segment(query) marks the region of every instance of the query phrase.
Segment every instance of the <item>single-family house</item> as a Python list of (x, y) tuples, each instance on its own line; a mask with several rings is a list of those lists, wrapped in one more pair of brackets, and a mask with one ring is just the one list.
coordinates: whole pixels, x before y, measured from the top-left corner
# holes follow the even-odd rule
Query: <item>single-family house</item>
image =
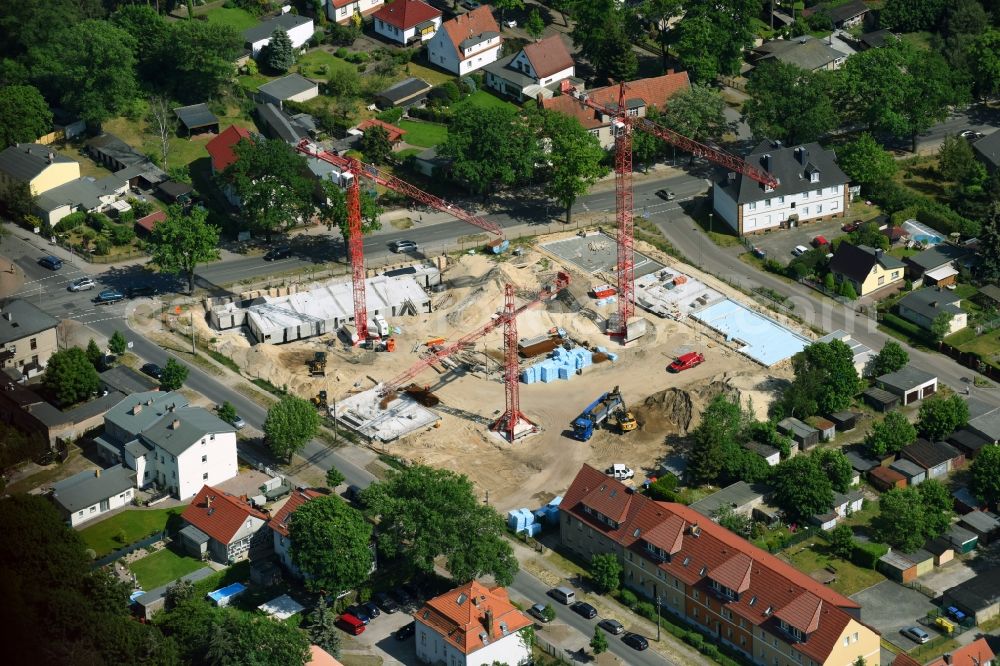
[(326, 8), (327, 17), (336, 23), (343, 24), (353, 19), (355, 15), (363, 17), (371, 14), (380, 8), (384, 4), (384, 0), (323, 0)]
[(817, 142), (795, 146), (784, 146), (779, 142), (763, 141), (745, 158), (747, 162), (768, 172), (778, 179), (777, 187), (771, 188), (735, 171), (725, 172), (721, 178), (716, 180), (713, 187), (713, 209), (715, 214), (740, 236), (799, 225), (805, 222), (843, 217), (849, 202), (849, 179), (839, 167), (834, 151), (823, 149)]
[(959, 451), (963, 452), (967, 459), (973, 459), (983, 447), (992, 444), (993, 442), (971, 430), (967, 428), (963, 428), (954, 432), (945, 440), (950, 444), (956, 447)]
[(938, 382), (937, 376), (912, 366), (906, 366), (899, 371), (876, 377), (876, 385), (882, 389), (900, 397), (904, 406), (928, 397), (937, 392)]
[(996, 655), (984, 636), (966, 645), (963, 645), (942, 656), (935, 658), (925, 666), (993, 666)]
[(273, 535), (273, 549), (282, 565), (294, 576), (301, 577), (301, 573), (292, 560), (290, 549), (291, 545), (289, 534), (289, 522), (293, 513), (302, 505), (313, 499), (323, 496), (319, 492), (309, 489), (297, 489), (289, 495), (285, 503), (268, 521), (268, 525)]
[[(904, 488), (907, 484), (907, 477), (900, 472), (890, 467), (875, 466), (868, 471), (868, 479), (872, 486), (882, 491), (898, 488)], [(919, 472), (923, 475), (923, 469)]]
[(954, 523), (946, 532), (944, 536), (955, 546), (956, 554), (965, 554), (970, 552), (978, 546), (978, 536), (974, 533)]
[(942, 566), (953, 560), (955, 553), (953, 545), (944, 535), (931, 540), (925, 544), (924, 549), (931, 553), (934, 558), (934, 566)]
[(945, 286), (955, 283), (958, 272), (957, 266), (971, 267), (974, 259), (974, 253), (967, 248), (947, 243), (943, 243), (929, 248), (905, 259), (907, 275), (915, 284), (922, 279), (929, 286)]
[[(672, 96), (691, 87), (687, 72), (676, 73), (669, 69), (667, 74), (657, 77), (644, 78), (626, 83), (626, 103), (628, 116), (645, 117), (649, 108), (664, 109)], [(612, 129), (613, 116), (595, 110), (586, 106), (570, 93), (542, 99), (542, 107), (547, 110), (554, 111), (577, 118), (585, 129), (597, 137), (602, 147), (609, 150), (613, 147), (615, 138)], [(619, 102), (619, 86), (610, 86), (586, 91), (586, 96), (595, 103), (616, 109)]]
[(196, 133), (203, 133), (207, 132), (218, 133), (219, 129), (219, 118), (211, 111), (206, 103), (201, 103), (182, 107), (174, 108), (173, 112), (187, 133), (188, 137), (192, 136)]
[(900, 452), (902, 457), (912, 461), (927, 470), (927, 478), (937, 478), (964, 466), (965, 458), (958, 450), (945, 442), (933, 442), (919, 437), (915, 442), (904, 447)]
[(840, 243), (828, 267), (839, 285), (845, 281), (851, 282), (856, 294), (860, 297), (868, 296), (882, 290), (888, 291), (900, 288), (904, 282), (904, 263), (878, 249), (863, 245), (856, 246), (845, 241)]
[(500, 29), (488, 5), (483, 5), (471, 11), (444, 22), (427, 45), (427, 58), (430, 63), (456, 75), (463, 76), (498, 60), (501, 47), (501, 38)]
[(532, 625), (532, 621), (511, 603), (506, 589), (499, 586), (490, 588), (474, 580), (427, 601), (414, 615), (416, 655), (421, 663), (444, 663), (457, 666), (476, 666), (498, 663), (518, 665), (531, 663), (531, 653), (528, 644), (520, 634), (521, 630)]
[(546, 38), (526, 45), (518, 52), (511, 54), (485, 66), (485, 85), (501, 94), (515, 99), (520, 102), (526, 99), (537, 99), (538, 95), (552, 96), (554, 90), (559, 88), (560, 82), (575, 76), (575, 64), (560, 32)]
[(842, 329), (838, 329), (818, 339), (816, 342), (829, 343), (835, 340), (839, 340), (851, 348), (854, 367), (860, 377), (866, 377), (869, 373), (869, 364), (876, 354), (871, 348), (857, 341), (848, 333)]
[(906, 584), (914, 581), (917, 577), (917, 567), (915, 563), (898, 551), (890, 551), (881, 557), (877, 564), (877, 569), (887, 577), (899, 583)]
[(954, 606), (976, 620), (976, 624), (982, 624), (1000, 615), (1000, 568), (992, 567), (982, 570), (974, 577), (943, 592), (942, 607)]
[(776, 427), (779, 432), (793, 439), (803, 451), (815, 446), (819, 441), (819, 430), (794, 417), (788, 417), (778, 422)]
[(376, 118), (363, 120), (355, 129), (363, 135), (369, 128), (376, 127), (380, 127), (384, 129), (391, 144), (395, 144), (401, 141), (407, 132), (401, 128)]
[(765, 42), (751, 51), (749, 58), (750, 63), (755, 67), (772, 60), (794, 65), (806, 71), (835, 70), (841, 67), (847, 56), (825, 42), (810, 35), (803, 35), (787, 39), (776, 39)]
[(1000, 521), (993, 513), (976, 510), (962, 515), (958, 522), (963, 527), (969, 530), (978, 536), (978, 543), (983, 544), (989, 544), (995, 537), (1000, 529)]
[(25, 143), (12, 145), (0, 152), (0, 185), (27, 185), (31, 194), (35, 196), (40, 195), (56, 187), (80, 178), (80, 163), (54, 151), (51, 147), (38, 144)]
[[(53, 226), (65, 217), (75, 212), (93, 213), (101, 211), (118, 198), (115, 192), (107, 193), (103, 192), (92, 178), (83, 177), (53, 188), (38, 196), (35, 202), (36, 212), (41, 219)], [(114, 179), (114, 175), (108, 178)]]
[(926, 287), (915, 290), (903, 296), (897, 303), (897, 311), (900, 317), (924, 329), (929, 331), (939, 316), (946, 315), (951, 315), (946, 335), (954, 333), (967, 326), (967, 313), (961, 306), (962, 298), (953, 291), (939, 287)]
[(415, 77), (409, 77), (389, 87), (376, 95), (375, 102), (380, 109), (387, 109), (399, 107), (408, 107), (424, 101), (433, 87), (422, 79)]
[(755, 441), (746, 441), (742, 446), (749, 451), (758, 455), (767, 462), (769, 466), (776, 466), (780, 461), (780, 452), (777, 448)]
[(903, 476), (908, 486), (916, 486), (923, 482), (927, 477), (927, 469), (907, 458), (901, 458), (890, 463), (888, 469), (894, 471)]
[(261, 20), (258, 24), (243, 31), (244, 44), (250, 49), (252, 57), (257, 58), (262, 50), (268, 45), (275, 30), (282, 29), (287, 33), (294, 49), (299, 49), (306, 45), (313, 36), (315, 30), (313, 20), (306, 16), (287, 12), (274, 17)]
[(57, 351), (57, 343), (56, 328), (59, 321), (28, 301), (21, 299), (13, 299), (0, 306), (0, 369), (16, 369), (21, 378), (29, 378), (40, 374), (46, 366), (50, 357)]
[(871, 10), (863, 0), (850, 0), (847, 2), (833, 6), (823, 3), (804, 10), (803, 15), (807, 17), (820, 12), (824, 12), (829, 16), (832, 23), (836, 28), (847, 29), (861, 24)]
[(232, 125), (211, 140), (206, 145), (206, 149), (211, 158), (212, 170), (213, 174), (220, 174), (238, 159), (233, 148), (242, 140), (253, 142), (252, 133), (245, 128), (236, 125)]
[(281, 108), (284, 101), (304, 102), (319, 96), (319, 87), (317, 83), (297, 73), (293, 73), (281, 78), (260, 85), (257, 90), (257, 97), (261, 102), (274, 104)]
[(442, 12), (421, 0), (393, 0), (375, 11), (372, 16), (375, 33), (405, 46), (415, 42), (420, 43), (431, 40), (442, 25)]
[(1000, 170), (1000, 132), (995, 131), (984, 137), (979, 139), (972, 144), (973, 151), (976, 157), (986, 168), (988, 172), (992, 174)]
[(86, 470), (52, 484), (52, 499), (70, 525), (74, 527), (114, 510), (128, 505), (132, 502), (135, 471), (120, 465), (106, 469)]
[(727, 508), (732, 510), (735, 514), (750, 517), (755, 509), (763, 504), (766, 498), (771, 492), (770, 486), (762, 483), (751, 484), (744, 481), (738, 481), (690, 505), (692, 509), (705, 517), (714, 519), (720, 510)]
[(888, 391), (875, 387), (870, 387), (863, 392), (862, 396), (866, 403), (878, 411), (883, 412), (887, 412), (899, 405), (900, 397)]
[(203, 559), (210, 556), (220, 563), (226, 564), (247, 559), (250, 555), (251, 547), (263, 541), (259, 535), (268, 518), (267, 514), (258, 510), (244, 497), (237, 497), (205, 484), (180, 516), (186, 525), (178, 532), (182, 545), (191, 555)]

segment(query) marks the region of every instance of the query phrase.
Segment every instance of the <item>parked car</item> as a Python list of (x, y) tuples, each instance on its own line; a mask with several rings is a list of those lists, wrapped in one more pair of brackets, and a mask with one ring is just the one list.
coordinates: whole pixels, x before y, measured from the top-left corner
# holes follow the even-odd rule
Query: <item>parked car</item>
[(823, 235), (818, 235), (812, 239), (811, 244), (815, 247), (820, 247), (829, 244), (827, 240)]
[(599, 627), (606, 632), (612, 635), (621, 635), (624, 631), (624, 626), (616, 620), (612, 619), (603, 619), (598, 624)]
[(587, 619), (592, 619), (597, 616), (597, 611), (593, 606), (585, 602), (580, 601), (573, 604), (570, 608), (578, 614)]
[(622, 642), (632, 648), (638, 651), (646, 650), (649, 647), (647, 639), (641, 635), (629, 632), (623, 635)]
[(291, 255), (291, 247), (287, 245), (282, 245), (271, 249), (264, 255), (263, 259), (266, 261), (273, 261), (286, 258)]
[(973, 130), (966, 130), (962, 132), (959, 135), (969, 141), (974, 141), (984, 137), (984, 133)]
[(480, 7), (481, 3), (477, 0), (461, 0), (461, 6), (470, 11), (474, 10)]
[(57, 257), (50, 255), (42, 257), (38, 261), (39, 264), (44, 267), (54, 271), (61, 269), (63, 265), (63, 261)]
[(348, 613), (343, 613), (336, 623), (337, 626), (346, 632), (352, 635), (359, 635), (365, 631), (365, 623), (358, 618)]
[(915, 626), (912, 626), (901, 629), (901, 633), (905, 636), (918, 643), (922, 644), (928, 642), (931, 636), (927, 632), (920, 628)]
[(705, 361), (704, 355), (699, 352), (688, 352), (676, 358), (668, 367), (668, 371), (676, 373), (695, 367)]
[(242, 429), (247, 425), (244, 419), (238, 415), (229, 423), (238, 430)]
[(388, 246), (391, 252), (396, 253), (404, 253), (415, 252), (418, 248), (417, 243), (411, 240), (397, 240), (389, 243)]
[(415, 621), (409, 623), (398, 629), (395, 633), (395, 638), (398, 640), (405, 640), (411, 637), (415, 634)]
[(368, 601), (363, 603), (361, 607), (366, 614), (371, 618), (374, 619), (380, 616), (381, 612), (377, 605), (372, 599)]
[(401, 605), (405, 606), (410, 604), (414, 601), (412, 597), (403, 587), (399, 586), (392, 590), (392, 595)]
[(157, 291), (155, 287), (148, 285), (142, 285), (138, 286), (127, 288), (126, 292), (129, 298), (150, 297), (156, 295)]
[(151, 377), (158, 380), (162, 378), (162, 368), (154, 363), (147, 363), (141, 366), (141, 371)]
[(665, 189), (660, 189), (655, 192), (656, 196), (667, 201), (671, 201), (676, 198), (676, 194), (672, 191)]
[(98, 305), (103, 304), (112, 304), (121, 301), (125, 299), (125, 294), (115, 289), (107, 289), (99, 293), (97, 297), (93, 299), (93, 302)]
[(792, 254), (797, 257), (808, 252), (808, 248), (803, 245), (798, 245), (792, 250)]
[(627, 480), (634, 477), (634, 471), (625, 464), (617, 463), (607, 468), (604, 473), (618, 480)]
[(509, 28), (516, 28), (518, 24), (516, 20), (512, 19), (507, 19), (509, 20), (504, 21), (504, 25)]
[(855, 231), (860, 228), (861, 222), (857, 221), (853, 221), (846, 224), (841, 227), (842, 231), (849, 233)]
[(94, 289), (97, 285), (96, 281), (88, 277), (80, 278), (71, 282), (68, 288), (70, 292), (76, 292)]
[(754, 256), (760, 259), (766, 259), (767, 255), (766, 251), (758, 246), (754, 246), (752, 250)]
[(362, 605), (351, 605), (345, 611), (346, 613), (352, 615), (362, 621), (365, 625), (369, 624), (372, 618), (366, 611)]
[(380, 609), (388, 614), (392, 614), (398, 611), (399, 607), (398, 605), (387, 592), (381, 591), (382, 592), (377, 592), (373, 595), (373, 599)]
[(549, 620), (545, 613), (545, 604), (533, 604), (528, 610), (528, 614), (532, 616), (538, 620), (543, 623), (549, 622)]

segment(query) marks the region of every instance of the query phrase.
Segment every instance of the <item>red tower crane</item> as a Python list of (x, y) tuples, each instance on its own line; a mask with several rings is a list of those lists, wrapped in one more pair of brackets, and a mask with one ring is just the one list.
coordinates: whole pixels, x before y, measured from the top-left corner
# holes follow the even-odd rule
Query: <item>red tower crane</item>
[(514, 442), (517, 428), (524, 423), (534, 430), (535, 426), (519, 409), (519, 367), (517, 355), (517, 332), (515, 296), (515, 289), (513, 284), (505, 284), (505, 305), (503, 313), (504, 327), (504, 374), (505, 396), (505, 413), (491, 425), (491, 429), (496, 430), (504, 434), (508, 442)]
[(354, 319), (359, 341), (367, 339), (367, 319), (363, 243), (361, 229), (361, 219), (359, 177), (366, 177), (378, 184), (409, 197), (423, 204), (448, 213), (461, 220), (503, 238), (504, 233), (501, 227), (480, 216), (472, 214), (457, 206), (424, 191), (407, 182), (372, 165), (364, 163), (354, 158), (341, 156), (321, 150), (318, 146), (305, 139), (295, 146), (299, 152), (335, 165), (352, 178), (347, 191), (348, 225), (347, 247), (352, 273), (352, 286), (354, 306)]
[(748, 177), (768, 187), (775, 188), (779, 181), (772, 175), (723, 150), (700, 143), (642, 117), (627, 116), (626, 96), (627, 84), (623, 82), (619, 85), (618, 105), (614, 107), (594, 101), (584, 92), (573, 90), (572, 94), (582, 104), (614, 120), (612, 124), (615, 138), (615, 167), (616, 173), (618, 310), (614, 321), (609, 323), (609, 333), (626, 339), (628, 321), (634, 313), (634, 254), (631, 133), (633, 126), (679, 148)]

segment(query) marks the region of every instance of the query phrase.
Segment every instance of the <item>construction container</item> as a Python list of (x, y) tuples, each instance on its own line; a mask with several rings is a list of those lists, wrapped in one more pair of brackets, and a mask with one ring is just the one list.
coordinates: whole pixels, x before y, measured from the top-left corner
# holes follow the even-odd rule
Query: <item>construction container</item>
[(519, 344), (518, 348), (519, 354), (522, 358), (531, 358), (545, 354), (547, 354), (560, 346), (562, 342), (561, 338), (545, 336), (543, 340), (526, 346)]
[(597, 285), (591, 292), (591, 295), (596, 299), (602, 299), (617, 294), (616, 288), (608, 284)]

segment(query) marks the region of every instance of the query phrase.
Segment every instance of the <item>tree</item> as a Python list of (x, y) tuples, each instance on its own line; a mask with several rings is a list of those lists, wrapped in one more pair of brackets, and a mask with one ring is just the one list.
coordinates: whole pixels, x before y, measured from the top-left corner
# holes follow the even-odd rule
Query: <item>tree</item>
[(970, 488), (976, 497), (990, 507), (994, 507), (1000, 499), (1000, 446), (984, 446), (974, 458), (970, 468), (971, 474)]
[(85, 353), (89, 362), (99, 371), (101, 369), (104, 353), (97, 345), (93, 338), (91, 338), (85, 350)]
[(742, 425), (742, 415), (739, 405), (720, 394), (707, 406), (698, 425), (691, 433), (691, 450), (688, 456), (688, 472), (695, 483), (713, 483), (721, 476), (727, 464), (727, 454), (731, 454), (736, 447), (736, 441)]
[(329, 488), (333, 489), (345, 482), (345, 476), (335, 467), (330, 467), (326, 473), (326, 483)]
[(507, 9), (514, 10), (520, 10), (524, 9), (524, 4), (523, 0), (492, 0), (491, 4), (496, 9), (500, 9), (501, 13), (501, 20), (505, 19)]
[(154, 96), (149, 99), (149, 123), (155, 131), (160, 147), (161, 166), (166, 171), (169, 167), (167, 160), (170, 148), (170, 139), (175, 133), (174, 120), (174, 115), (168, 100), (161, 96)]
[(287, 394), (268, 410), (263, 429), (270, 450), (278, 457), (290, 461), (292, 455), (302, 449), (306, 443), (316, 435), (319, 427), (319, 416), (314, 406), (306, 400)]
[(770, 446), (779, 450), (782, 459), (788, 458), (791, 453), (792, 440), (787, 436), (778, 432), (775, 422), (771, 421), (754, 421), (748, 424), (745, 433), (746, 440), (753, 441)]
[(224, 401), (218, 409), (217, 414), (219, 419), (229, 424), (235, 422), (238, 417), (238, 414), (234, 406), (229, 401)]
[(544, 609), (542, 610), (542, 614), (546, 621), (546, 622), (550, 622), (555, 619), (556, 613), (554, 609), (550, 603), (545, 605)]
[(853, 468), (841, 449), (817, 449), (812, 455), (817, 457), (817, 462), (820, 468), (830, 481), (834, 491), (841, 493), (846, 493), (850, 487), (853, 477)]
[(725, 103), (720, 93), (715, 89), (705, 85), (693, 84), (690, 88), (683, 90), (671, 97), (665, 109), (661, 112), (660, 117), (664, 125), (696, 141), (717, 140), (731, 128), (724, 115)]
[(876, 377), (899, 371), (907, 365), (909, 361), (908, 354), (899, 343), (893, 340), (887, 340), (884, 344), (882, 349), (876, 356), (873, 361), (872, 370), (872, 375)]
[(879, 538), (893, 547), (906, 553), (922, 546), (925, 540), (925, 513), (922, 499), (916, 486), (902, 489), (892, 489), (882, 494), (879, 504), (879, 514), (872, 520), (872, 526)]
[(534, 173), (534, 165), (540, 160), (540, 151), (532, 128), (520, 118), (518, 111), (507, 107), (479, 108), (473, 105), (462, 106), (455, 112), (446, 140), (440, 147), (441, 154), (453, 158), (452, 172), (455, 179), (466, 184), (471, 191), (480, 194), (487, 194), (501, 186), (508, 186), (525, 181)]
[(792, 519), (804, 520), (814, 515), (829, 512), (834, 497), (831, 482), (819, 465), (816, 457), (799, 455), (780, 462), (770, 480), (774, 488), (774, 497), (777, 504)]
[(102, 18), (106, 12), (100, 0), (84, 0), (80, 2), (73, 0), (25, 0), (20, 2), (10, 3), (0, 3), (0, 35), (4, 35), (4, 39), (0, 40), (0, 56), (10, 56), (10, 60), (0, 57), (0, 61), (14, 62), (13, 58), (23, 55), (32, 47), (49, 42), (55, 33), (89, 18)]
[(29, 85), (9, 85), (0, 88), (0, 150), (17, 143), (31, 143), (52, 130), (52, 113), (38, 89)]
[(901, 412), (893, 411), (888, 413), (882, 421), (874, 423), (871, 430), (866, 436), (864, 442), (870, 454), (880, 458), (886, 455), (893, 454), (914, 441), (916, 437), (916, 429)]
[[(197, 21), (174, 21), (168, 40), (163, 45), (157, 60), (161, 68), (159, 83), (171, 97), (186, 103), (191, 103), (218, 96), (231, 82), (236, 72), (235, 62), (244, 44), (242, 34), (232, 26), (220, 23)], [(182, 53), (186, 57), (175, 57)]]
[(310, 590), (337, 593), (353, 589), (368, 579), (372, 566), (372, 526), (361, 513), (336, 496), (325, 496), (313, 499), (296, 509), (289, 523), (289, 532), (292, 560), (305, 576), (306, 585)]
[(192, 207), (186, 213), (180, 206), (174, 205), (168, 209), (167, 218), (156, 225), (147, 243), (147, 248), (151, 258), (151, 263), (164, 272), (180, 274), (187, 278), (189, 294), (194, 292), (194, 276), (197, 266), (219, 258), (218, 246), (219, 236), (219, 229), (207, 222), (208, 211), (202, 207)]
[(926, 539), (936, 538), (945, 532), (950, 526), (953, 513), (953, 498), (948, 488), (937, 479), (926, 479), (916, 486), (924, 506), (924, 519), (925, 531), (924, 535)]
[(637, 58), (632, 48), (632, 39), (635, 35), (631, 33), (634, 22), (629, 19), (628, 10), (611, 0), (574, 0), (570, 4), (575, 23), (571, 34), (573, 41), (579, 52), (596, 70), (599, 78), (621, 81), (633, 78), (638, 64)]
[(360, 96), (362, 87), (361, 82), (361, 78), (356, 69), (350, 68), (335, 68), (327, 80), (327, 94), (333, 97), (349, 99), (354, 99)]
[(607, 169), (602, 163), (605, 153), (596, 137), (590, 134), (575, 117), (556, 112), (543, 112), (543, 133), (550, 141), (550, 151), (548, 155), (550, 174), (545, 193), (554, 198), (565, 208), (565, 224), (571, 224), (572, 208), (578, 196), (585, 194), (596, 181), (607, 173)]
[[(317, 210), (317, 217), (320, 222), (325, 222), (329, 231), (336, 225), (345, 241), (349, 235), (348, 211), (345, 191), (335, 183), (324, 179), (320, 184), (320, 200)], [(381, 229), (380, 215), (384, 212), (371, 192), (363, 188), (360, 193), (361, 215), (361, 231), (364, 236)]]
[(341, 639), (341, 631), (335, 626), (339, 615), (327, 605), (326, 595), (321, 594), (315, 608), (309, 616), (309, 622), (307, 630), (312, 643), (317, 645), (334, 657), (340, 657)]
[(946, 0), (886, 0), (879, 16), (881, 26), (901, 32), (914, 32), (933, 29), (939, 25), (947, 5)]
[(369, 517), (378, 519), (380, 527), (378, 543), (379, 551), (388, 558), (402, 557), (418, 572), (428, 573), (433, 571), (435, 559), (442, 556), (454, 580), (460, 584), (482, 575), (492, 574), (498, 585), (510, 585), (518, 569), (518, 563), (506, 538), (503, 518), (492, 507), (481, 503), (467, 477), (446, 470), (414, 465), (402, 470), (390, 470), (385, 481), (374, 483), (362, 492), (361, 499)]
[(288, 71), (295, 61), (295, 56), (290, 38), (286, 31), (280, 27), (275, 29), (271, 36), (267, 47), (266, 60), (268, 66), (273, 72), (283, 73)]
[(678, 59), (696, 82), (708, 83), (720, 75), (733, 75), (739, 72), (743, 51), (751, 46), (755, 37), (752, 19), (761, 13), (762, 0), (722, 0), (712, 3), (684, 4), (685, 14), (674, 29), (676, 36), (674, 46)]
[(854, 395), (861, 389), (861, 383), (853, 363), (853, 354), (850, 348), (838, 339), (829, 343), (813, 343), (794, 356), (792, 360), (795, 377), (791, 385), (785, 392), (782, 401), (786, 415), (800, 417), (845, 410), (850, 405)]
[(179, 389), (186, 380), (189, 372), (188, 367), (173, 358), (169, 358), (162, 370), (160, 381), (161, 389), (167, 391), (174, 391)]
[(591, 580), (600, 594), (606, 594), (619, 588), (623, 571), (622, 565), (618, 560), (617, 556), (612, 553), (594, 555), (591, 560), (591, 567), (590, 576)]
[(269, 236), (277, 230), (288, 229), (300, 222), (309, 219), (314, 209), (313, 199), (315, 182), (301, 157), (285, 141), (260, 139), (253, 142), (242, 140), (235, 147), (236, 161), (227, 168), (223, 175), (223, 180), (231, 184), (235, 193), (242, 202), (243, 215), (251, 231)]
[(661, 60), (661, 69), (666, 71), (669, 65), (671, 38), (670, 20), (682, 12), (682, 4), (680, 0), (644, 0), (638, 11), (653, 27), (660, 50)]
[(790, 145), (815, 141), (839, 125), (839, 118), (833, 106), (831, 78), (824, 72), (812, 72), (772, 58), (754, 69), (747, 86), (747, 93), (750, 97), (744, 105), (744, 115), (755, 137), (783, 140)]
[(122, 356), (127, 350), (128, 344), (123, 334), (116, 329), (109, 340), (109, 348), (112, 353), (117, 356)]
[(848, 525), (841, 523), (828, 532), (826, 538), (828, 542), (830, 550), (835, 556), (845, 560), (849, 559), (854, 548), (853, 529)]
[(542, 34), (545, 28), (545, 24), (539, 12), (537, 7), (533, 7), (525, 23), (524, 28), (525, 30), (532, 38), (537, 40)]
[(392, 152), (392, 145), (388, 133), (385, 128), (375, 125), (365, 129), (362, 141), (362, 150), (367, 161), (376, 164), (386, 164)]
[(712, 519), (721, 526), (742, 537), (749, 538), (753, 527), (753, 523), (752, 519), (749, 515), (738, 513), (729, 505), (724, 505), (716, 509), (712, 514)]
[(156, 85), (166, 62), (159, 59), (170, 37), (171, 27), (164, 18), (153, 7), (139, 4), (127, 4), (116, 9), (110, 18), (111, 23), (117, 27), (126, 31), (133, 37), (135, 46), (133, 54), (137, 61), (140, 79)]
[(954, 431), (966, 425), (969, 419), (969, 412), (968, 403), (957, 395), (945, 397), (940, 394), (936, 394), (924, 400), (919, 409), (918, 416), (917, 429), (927, 438), (933, 441), (939, 441)]
[(837, 152), (838, 164), (849, 177), (853, 181), (865, 186), (869, 186), (887, 181), (895, 174), (897, 167), (896, 162), (893, 156), (876, 143), (870, 134), (865, 132), (857, 140), (844, 144)]
[(43, 382), (45, 387), (60, 405), (71, 405), (91, 397), (97, 392), (100, 382), (97, 372), (84, 351), (78, 347), (73, 347), (68, 349), (55, 352), (50, 358), (46, 367)]
[(1000, 92), (1000, 29), (990, 28), (970, 40), (966, 59), (969, 64), (976, 94), (983, 99), (987, 98)]
[(310, 658), (308, 637), (302, 630), (282, 622), (277, 622), (267, 616), (237, 611), (233, 609), (224, 609), (221, 613), (221, 621), (214, 626), (211, 642), (211, 648), (208, 655), (210, 663), (220, 666), (257, 666), (261, 664), (286, 664), (290, 666), (304, 666)]
[(976, 271), (980, 279), (986, 282), (996, 283), (1000, 281), (1000, 201), (994, 201), (990, 207), (988, 213), (982, 223), (979, 238), (979, 260)]
[(608, 650), (608, 639), (600, 627), (595, 626), (594, 630), (594, 634), (589, 644), (595, 655), (601, 654)]
[(32, 74), (48, 97), (59, 102), (65, 109), (79, 114), (87, 122), (98, 123), (123, 112), (134, 103), (138, 89), (135, 75), (134, 38), (125, 31), (105, 21), (88, 20), (68, 27), (54, 34), (49, 41), (32, 49), (30, 56)]
[(981, 176), (981, 166), (976, 157), (968, 140), (956, 135), (946, 136), (938, 152), (938, 170), (944, 179), (958, 183), (966, 183)]

